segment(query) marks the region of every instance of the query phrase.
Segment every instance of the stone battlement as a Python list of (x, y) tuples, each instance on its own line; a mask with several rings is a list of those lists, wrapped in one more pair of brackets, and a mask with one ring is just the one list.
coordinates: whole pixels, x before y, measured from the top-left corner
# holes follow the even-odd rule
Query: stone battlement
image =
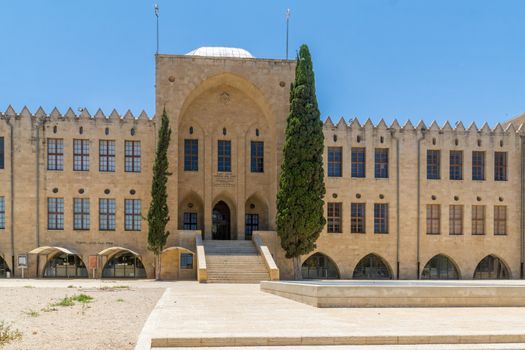
[(123, 115), (119, 114), (114, 108), (108, 117), (106, 116), (103, 111), (99, 108), (93, 116), (89, 112), (87, 108), (83, 109), (80, 113), (76, 114), (70, 106), (65, 113), (61, 113), (58, 108), (55, 107), (50, 113), (46, 113), (44, 109), (40, 106), (33, 114), (26, 105), (17, 113), (13, 107), (10, 104), (4, 113), (0, 112), (0, 119), (5, 119), (13, 117), (16, 118), (25, 118), (48, 119), (52, 121), (77, 121), (82, 120), (86, 121), (91, 120), (102, 120), (107, 122), (118, 121), (136, 121), (153, 122), (156, 117), (150, 118), (144, 110), (139, 115), (135, 115), (129, 110)]
[(396, 119), (388, 126), (382, 118), (378, 124), (374, 124), (369, 117), (363, 125), (359, 122), (358, 118), (354, 118), (347, 122), (342, 116), (336, 125), (329, 116), (324, 122), (324, 128), (334, 130), (344, 130), (348, 129), (355, 130), (390, 130), (403, 132), (404, 131), (434, 131), (442, 133), (445, 132), (452, 132), (468, 134), (469, 133), (475, 133), (485, 135), (499, 135), (517, 133), (521, 135), (525, 135), (525, 127), (523, 123), (516, 125), (513, 121), (509, 122), (504, 126), (500, 123), (496, 124), (492, 129), (486, 122), (479, 128), (474, 121), (467, 129), (461, 121), (457, 122), (453, 128), (448, 120), (440, 127), (436, 121), (432, 122), (429, 127), (421, 120), (415, 127), (409, 119), (402, 127)]

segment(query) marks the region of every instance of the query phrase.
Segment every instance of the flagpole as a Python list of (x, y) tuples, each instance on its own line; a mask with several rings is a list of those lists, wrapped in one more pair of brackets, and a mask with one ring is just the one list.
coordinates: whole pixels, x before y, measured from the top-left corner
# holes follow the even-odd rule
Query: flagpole
[(158, 55), (159, 51), (159, 8), (157, 3), (155, 1), (154, 7), (154, 11), (156, 18), (156, 55)]
[(286, 59), (288, 59), (289, 37), (289, 21), (291, 14), (291, 10), (289, 9), (287, 9), (286, 16)]

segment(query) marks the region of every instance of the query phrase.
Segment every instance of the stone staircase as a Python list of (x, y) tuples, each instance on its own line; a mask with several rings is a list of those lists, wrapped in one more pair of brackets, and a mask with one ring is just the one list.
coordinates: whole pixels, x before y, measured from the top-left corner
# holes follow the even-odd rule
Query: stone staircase
[(213, 240), (207, 240), (203, 241), (206, 258), (207, 272), (207, 283), (258, 283), (264, 280), (270, 280), (270, 276), (262, 258), (258, 253), (256, 248), (252, 241), (241, 241), (233, 240), (229, 241)]

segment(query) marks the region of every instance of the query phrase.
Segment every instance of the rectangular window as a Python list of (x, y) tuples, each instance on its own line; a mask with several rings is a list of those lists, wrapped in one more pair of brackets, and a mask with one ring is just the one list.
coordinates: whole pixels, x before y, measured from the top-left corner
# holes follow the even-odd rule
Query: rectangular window
[(389, 150), (386, 148), (376, 148), (375, 151), (375, 178), (388, 178), (389, 176), (388, 172), (389, 154)]
[(495, 181), (507, 181), (507, 152), (495, 152), (495, 156), (494, 161), (495, 163), (494, 167), (495, 175)]
[(449, 234), (452, 235), (462, 235), (463, 233), (463, 206), (461, 205), (450, 205), (449, 210)]
[(380, 203), (375, 203), (374, 206), (374, 233), (379, 234), (387, 234), (388, 232), (388, 204)]
[(258, 141), (251, 141), (251, 172), (262, 173), (264, 172), (264, 142)]
[(141, 145), (140, 141), (125, 141), (125, 172), (141, 172)]
[(327, 203), (327, 208), (328, 212), (327, 219), (327, 232), (332, 233), (342, 233), (342, 224), (341, 226), (342, 218), (341, 216), (342, 212), (341, 208), (343, 203)]
[(184, 171), (198, 171), (198, 139), (184, 139)]
[(231, 172), (231, 141), (227, 140), (218, 140), (218, 172)]
[(99, 230), (104, 231), (114, 231), (116, 228), (115, 218), (116, 212), (116, 199), (99, 199)]
[(351, 233), (365, 233), (366, 226), (365, 223), (365, 210), (366, 206), (365, 203), (351, 203)]
[(463, 178), (463, 152), (461, 151), (450, 151), (450, 157), (449, 161), (450, 167), (450, 180), (462, 180)]
[(115, 140), (99, 140), (99, 172), (115, 172)]
[(5, 229), (5, 197), (0, 197), (0, 229)]
[(50, 170), (62, 171), (64, 168), (64, 146), (63, 139), (56, 139), (49, 138), (47, 141), (47, 169)]
[(189, 253), (181, 253), (180, 256), (180, 268), (183, 269), (193, 269), (193, 254)]
[(141, 231), (141, 223), (142, 219), (141, 212), (141, 200), (137, 199), (125, 199), (125, 231)]
[(341, 177), (342, 175), (342, 147), (328, 147), (328, 176), (331, 177)]
[(481, 151), (473, 151), (472, 154), (472, 179), (475, 180), (485, 180), (485, 152)]
[(183, 215), (183, 229), (186, 230), (197, 230), (198, 214), (193, 212), (185, 212)]
[(507, 207), (505, 206), (495, 206), (494, 209), (494, 235), (506, 235), (507, 233)]
[(485, 206), (483, 205), (473, 205), (472, 208), (472, 234), (475, 235), (484, 235), (485, 233)]
[(427, 234), (440, 234), (440, 220), (441, 216), (440, 209), (440, 205), (438, 204), (429, 204), (426, 209), (427, 217), (426, 216), (427, 223), (426, 221), (427, 229)]
[(64, 230), (64, 198), (48, 198), (48, 230)]
[(74, 198), (74, 222), (73, 224), (74, 230), (90, 230), (90, 207), (89, 209), (90, 204), (88, 198)]
[(4, 137), (0, 137), (0, 169), (4, 169), (5, 159), (4, 142)]
[(76, 171), (89, 171), (89, 140), (79, 139), (73, 139), (73, 152), (74, 157), (73, 170)]
[(366, 175), (366, 149), (361, 147), (353, 147), (351, 153), (351, 169), (352, 177), (359, 178), (364, 178)]
[(427, 179), (440, 179), (440, 150), (427, 150)]
[(246, 214), (245, 217), (245, 239), (249, 240), (250, 239), (252, 238), (253, 231), (255, 231), (259, 230), (259, 215), (257, 214)]

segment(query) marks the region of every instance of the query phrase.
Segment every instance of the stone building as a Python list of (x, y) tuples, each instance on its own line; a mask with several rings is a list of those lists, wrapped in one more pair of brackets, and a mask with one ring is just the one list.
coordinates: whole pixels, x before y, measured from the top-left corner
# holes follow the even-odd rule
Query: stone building
[[(8, 108), (0, 117), (0, 277), (10, 274), (37, 277), (143, 278), (154, 276), (153, 256), (147, 249), (147, 213), (157, 133), (157, 118), (165, 110), (171, 120), (172, 138), (169, 153), (171, 175), (169, 179), (170, 236), (162, 258), (161, 273), (165, 279), (198, 279), (202, 281), (250, 281), (271, 278), (292, 278), (291, 263), (285, 258), (275, 231), (276, 197), (289, 101), (289, 87), (294, 78), (295, 60), (257, 59), (243, 49), (221, 48), (201, 48), (184, 55), (157, 55), (156, 60), (156, 115), (150, 118), (143, 112), (138, 116), (113, 112), (107, 117), (99, 109), (93, 116), (86, 110), (65, 112)], [(524, 252), (524, 133), (524, 115), (492, 129), (486, 124), (479, 126), (423, 124), (378, 123), (327, 119), (324, 125), (325, 140), (326, 224), (314, 252), (302, 258), (304, 278), (419, 279), (523, 278)]]

